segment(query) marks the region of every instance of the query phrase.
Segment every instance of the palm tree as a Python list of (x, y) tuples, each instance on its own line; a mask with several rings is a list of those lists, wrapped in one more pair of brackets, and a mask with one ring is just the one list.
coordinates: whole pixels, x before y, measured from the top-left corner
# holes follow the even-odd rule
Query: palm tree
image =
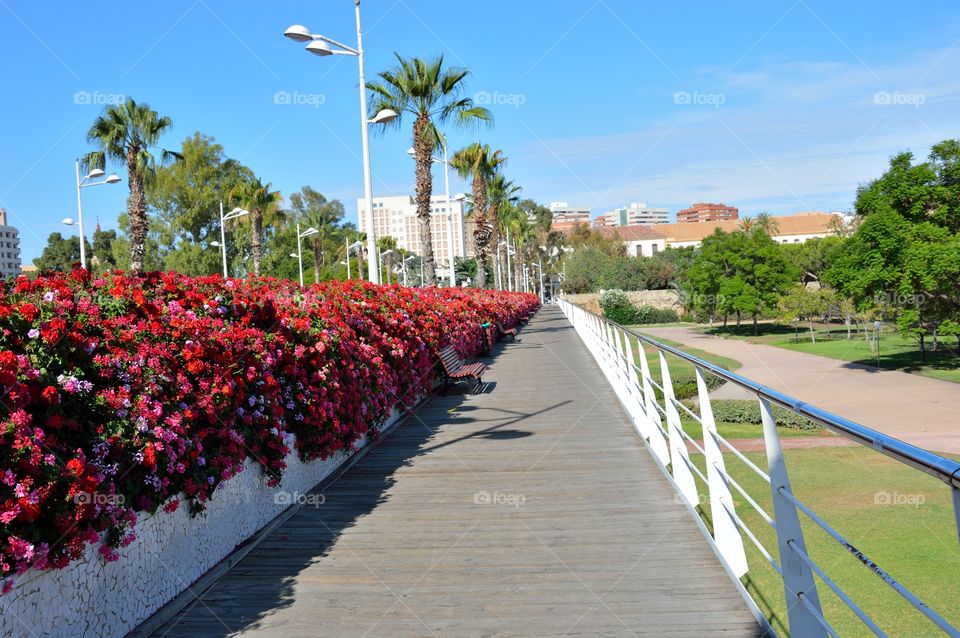
[[(507, 179), (502, 173), (496, 172), (488, 182), (488, 216), (489, 222), (494, 230), (493, 242), (494, 242), (496, 261), (499, 262), (498, 271), (505, 272), (505, 249), (501, 250), (501, 238), (504, 227), (501, 216), (517, 204), (521, 188), (512, 181)], [(502, 277), (498, 288), (504, 289)]]
[(236, 187), (230, 192), (229, 199), (233, 204), (238, 204), (250, 211), (251, 227), (251, 248), (254, 274), (259, 276), (263, 254), (263, 241), (264, 221), (267, 216), (273, 217), (279, 214), (279, 208), (282, 198), (279, 192), (271, 190), (272, 184), (264, 184), (260, 178), (252, 178)]
[[(104, 111), (93, 123), (86, 135), (87, 141), (98, 148), (83, 156), (82, 163), (87, 171), (95, 168), (104, 169), (107, 159), (127, 165), (129, 196), (127, 204), (130, 238), (130, 270), (137, 275), (143, 271), (148, 225), (145, 186), (154, 174), (156, 163), (151, 151), (157, 145), (162, 134), (172, 126), (172, 121), (169, 117), (161, 116), (146, 104), (138, 104), (130, 97), (124, 103), (107, 106)], [(161, 163), (180, 157), (177, 153), (161, 149)]]
[(413, 117), (413, 145), (416, 168), (416, 200), (420, 242), (426, 285), (436, 285), (435, 266), (431, 230), (431, 209), (433, 153), (438, 144), (446, 144), (436, 125), (450, 121), (458, 126), (465, 127), (482, 122), (492, 122), (492, 116), (486, 108), (475, 106), (471, 98), (461, 96), (469, 70), (443, 67), (443, 55), (428, 61), (421, 58), (404, 58), (395, 53), (399, 66), (378, 74), (380, 81), (368, 83), (367, 87), (374, 93), (372, 114), (388, 108), (401, 116), (383, 126), (399, 126), (404, 113)]
[(323, 194), (308, 186), (304, 186), (299, 193), (294, 193), (290, 198), (291, 208), (303, 229), (311, 227), (318, 229), (318, 233), (312, 236), (312, 241), (314, 260), (314, 280), (319, 282), (321, 270), (326, 266), (326, 246), (328, 238), (334, 233), (338, 224), (345, 214), (344, 205), (337, 199), (327, 200)]
[(387, 274), (387, 279), (389, 282), (390, 275), (393, 271), (394, 255), (397, 250), (397, 242), (396, 238), (388, 235), (384, 235), (376, 239), (377, 248), (380, 254), (387, 253), (385, 257), (385, 266)]
[(775, 235), (779, 230), (779, 224), (773, 216), (764, 210), (756, 216), (755, 221), (756, 227), (769, 236)]
[(472, 177), (472, 193), (473, 213), (475, 225), (474, 238), (476, 249), (477, 270), (474, 285), (478, 288), (486, 288), (486, 260), (489, 254), (490, 242), (494, 234), (487, 216), (488, 199), (487, 194), (487, 182), (495, 173), (498, 167), (507, 161), (500, 150), (491, 151), (490, 146), (476, 142), (456, 152), (450, 160), (450, 166), (456, 169), (461, 178)]

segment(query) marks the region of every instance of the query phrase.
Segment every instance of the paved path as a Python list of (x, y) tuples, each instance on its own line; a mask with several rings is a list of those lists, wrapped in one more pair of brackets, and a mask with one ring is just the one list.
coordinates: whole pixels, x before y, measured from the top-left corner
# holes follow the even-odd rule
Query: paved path
[(633, 430), (599, 370), (557, 307), (546, 307), (520, 334), (520, 343), (500, 345), (484, 380), (496, 386), (480, 395), (438, 397), (429, 403), (326, 490), (324, 506), (305, 508), (281, 526), (186, 609), (155, 632), (154, 636), (433, 636), (758, 635), (758, 626), (691, 518)]
[[(706, 335), (687, 327), (644, 328), (646, 333), (740, 361), (744, 365), (736, 372), (768, 386), (892, 436), (930, 450), (960, 454), (960, 385), (907, 373), (878, 369), (771, 346)], [(726, 384), (711, 395), (720, 398), (750, 398), (749, 392), (731, 384)]]

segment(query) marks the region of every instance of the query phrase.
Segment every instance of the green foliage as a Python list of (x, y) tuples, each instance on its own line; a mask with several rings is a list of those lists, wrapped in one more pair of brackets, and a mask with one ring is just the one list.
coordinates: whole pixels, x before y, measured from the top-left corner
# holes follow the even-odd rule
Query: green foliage
[(598, 302), (602, 310), (605, 317), (618, 324), (627, 325), (636, 323), (637, 310), (629, 300), (624, 292), (618, 289), (605, 290), (601, 295)]
[[(757, 400), (713, 399), (711, 404), (715, 421), (720, 422), (762, 424), (761, 416)], [(821, 426), (811, 420), (779, 406), (773, 405), (773, 415), (777, 426), (792, 429), (813, 430)]]
[[(48, 242), (39, 258), (32, 260), (39, 270), (51, 270), (69, 272), (75, 264), (80, 262), (80, 241), (77, 234), (65, 239), (59, 232), (53, 232), (48, 238)], [(85, 249), (90, 252), (89, 243)]]
[(679, 321), (679, 316), (677, 312), (670, 308), (659, 308), (648, 305), (643, 305), (636, 308), (635, 319), (635, 324), (647, 324), (670, 323)]
[(774, 309), (781, 293), (797, 278), (796, 269), (785, 259), (780, 246), (767, 235), (763, 226), (756, 226), (750, 230), (727, 233), (719, 230), (704, 240), (689, 266), (685, 268), (684, 293), (688, 308), (706, 317), (735, 315), (738, 321), (745, 315), (753, 318), (755, 324), (758, 317)]
[(924, 355), (926, 337), (936, 332), (942, 323), (960, 321), (960, 183), (960, 141), (948, 140), (933, 146), (928, 161), (914, 164), (912, 153), (903, 153), (892, 158), (887, 172), (876, 180), (859, 188), (855, 208), (861, 223), (831, 267), (824, 273), (824, 279), (855, 301), (858, 309), (871, 312), (878, 317), (893, 317), (902, 335), (916, 339)]

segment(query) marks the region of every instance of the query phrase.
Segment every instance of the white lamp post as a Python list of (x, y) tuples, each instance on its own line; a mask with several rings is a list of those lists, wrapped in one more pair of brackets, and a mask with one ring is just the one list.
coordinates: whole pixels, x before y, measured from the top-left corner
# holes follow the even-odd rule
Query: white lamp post
[(360, 11), (360, 0), (354, 0), (357, 32), (357, 47), (353, 48), (327, 37), (312, 33), (304, 25), (293, 25), (284, 32), (285, 36), (297, 42), (309, 42), (306, 46), (306, 51), (322, 57), (333, 55), (352, 55), (358, 57), (362, 149), (364, 169), (364, 181), (366, 209), (363, 213), (366, 227), (368, 251), (371, 257), (368, 264), (368, 279), (373, 283), (379, 283), (379, 268), (374, 257), (377, 253), (374, 226), (373, 203), (368, 132), (368, 124), (385, 124), (397, 118), (399, 114), (389, 109), (380, 110), (372, 119), (368, 119), (367, 114), (366, 92)]
[(415, 254), (407, 257), (402, 261), (403, 279), (403, 284), (405, 287), (408, 286), (407, 271), (407, 262), (412, 260), (416, 258)]
[(347, 269), (347, 280), (351, 279), (351, 275), (350, 254), (354, 249), (358, 249), (362, 246), (362, 242), (358, 241), (354, 242), (353, 244), (349, 244), (349, 239), (345, 236), (346, 251), (345, 254)]
[(299, 281), (301, 288), (304, 284), (302, 261), (302, 239), (304, 238), (318, 233), (319, 231), (312, 227), (302, 232), (300, 230), (300, 225), (298, 220), (296, 227), (297, 235), (297, 254), (299, 273)]
[[(445, 195), (447, 207), (447, 224), (448, 246), (450, 274), (450, 287), (455, 286), (455, 262), (456, 254), (454, 247), (453, 215), (452, 204), (454, 201), (459, 202), (466, 200), (466, 195), (461, 193), (454, 196), (452, 200), (450, 194), (449, 171), (449, 163), (447, 153), (447, 147), (445, 139), (441, 141), (443, 149), (443, 158), (432, 157), (431, 162), (443, 164), (444, 168), (445, 186)], [(413, 159), (415, 159), (415, 149), (411, 147), (406, 153)], [(463, 238), (462, 226), (463, 222), (462, 213), (460, 222), (461, 228), (461, 238)]]
[[(77, 225), (80, 238), (80, 259), (81, 267), (86, 269), (85, 237), (83, 229), (81, 189), (84, 188), (106, 184), (115, 184), (120, 182), (121, 178), (114, 173), (107, 176), (102, 181), (92, 182), (87, 180), (97, 179), (104, 176), (105, 172), (101, 169), (94, 168), (85, 176), (81, 178), (80, 171), (80, 162), (78, 158), (75, 162), (77, 195), (77, 201), (78, 215), (76, 225)], [(73, 225), (73, 220), (68, 218), (62, 221), (68, 225)]]
[(225, 222), (242, 217), (249, 214), (249, 211), (239, 208), (235, 208), (225, 215), (223, 211), (223, 203), (221, 200), (220, 204), (221, 236), (221, 240), (218, 244), (215, 242), (211, 245), (219, 245), (221, 247), (222, 257), (223, 277), (228, 279), (228, 271), (225, 232)]
[[(379, 259), (383, 259), (387, 255), (394, 254), (394, 251), (391, 249), (389, 249), (379, 254)], [(387, 267), (386, 272), (387, 285), (390, 285), (390, 269)]]

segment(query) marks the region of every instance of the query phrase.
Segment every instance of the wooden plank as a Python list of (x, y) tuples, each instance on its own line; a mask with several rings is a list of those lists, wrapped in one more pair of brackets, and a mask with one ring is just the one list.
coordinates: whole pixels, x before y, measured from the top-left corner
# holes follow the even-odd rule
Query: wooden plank
[(435, 397), (327, 489), (323, 505), (303, 508), (273, 530), (199, 598), (157, 629), (155, 636), (480, 635), (759, 635), (758, 625), (669, 484), (637, 437), (604, 377), (557, 308), (543, 308), (523, 331), (523, 342), (496, 345), (485, 375), (494, 389), (481, 394)]

